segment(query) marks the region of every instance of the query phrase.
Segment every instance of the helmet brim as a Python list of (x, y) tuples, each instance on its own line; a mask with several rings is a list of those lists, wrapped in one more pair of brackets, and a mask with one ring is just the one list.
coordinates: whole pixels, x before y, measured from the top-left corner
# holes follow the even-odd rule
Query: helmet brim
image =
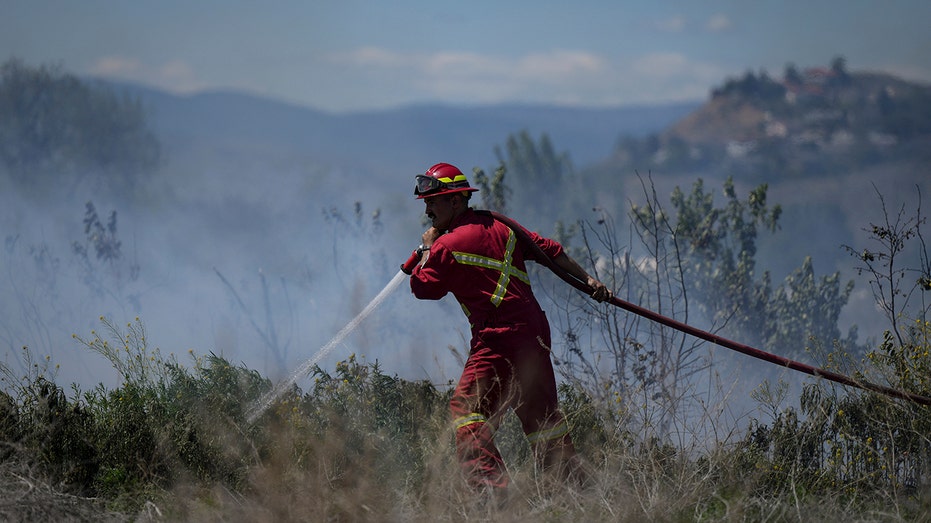
[(417, 199), (422, 199), (441, 195), (454, 193), (459, 192), (476, 192), (479, 190), (477, 188), (469, 187), (463, 188), (452, 188), (435, 192), (431, 192), (426, 194), (419, 194), (415, 195)]

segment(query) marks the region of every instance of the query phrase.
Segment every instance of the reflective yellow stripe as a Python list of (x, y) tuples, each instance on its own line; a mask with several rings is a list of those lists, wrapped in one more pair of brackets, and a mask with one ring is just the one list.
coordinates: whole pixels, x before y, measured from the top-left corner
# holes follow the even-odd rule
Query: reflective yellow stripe
[(507, 291), (507, 287), (512, 276), (516, 277), (527, 284), (531, 283), (526, 272), (520, 270), (512, 265), (513, 255), (517, 242), (516, 235), (510, 229), (503, 261), (474, 254), (462, 252), (453, 252), (454, 259), (459, 263), (497, 270), (500, 274), (495, 290), (491, 297), (491, 301), (496, 307), (500, 305)]
[(450, 183), (458, 182), (462, 181), (466, 181), (466, 176), (463, 174), (459, 174), (461, 175), (458, 175), (453, 178), (445, 177), (441, 178), (437, 178), (437, 180), (443, 183), (449, 184)]
[[(468, 318), (472, 315), (468, 308), (464, 303), (460, 302), (459, 303), (466, 317)], [(470, 322), (470, 330), (475, 325)]]
[(453, 420), (457, 430), (468, 425), (476, 423), (485, 423), (487, 420), (485, 416), (479, 413), (471, 413), (465, 416)]
[(551, 428), (535, 432), (527, 435), (528, 440), (532, 444), (560, 438), (566, 435), (569, 431), (568, 424), (564, 421), (559, 424)]

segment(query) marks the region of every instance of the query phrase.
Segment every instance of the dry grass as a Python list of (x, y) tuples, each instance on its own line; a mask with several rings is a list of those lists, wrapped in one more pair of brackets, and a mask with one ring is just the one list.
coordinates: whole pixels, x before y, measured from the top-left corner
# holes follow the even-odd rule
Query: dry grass
[[(764, 473), (743, 471), (725, 446), (720, 446), (696, 460), (655, 447), (605, 448), (587, 455), (592, 482), (584, 489), (542, 479), (528, 462), (506, 455), (512, 475), (511, 497), (506, 500), (488, 500), (467, 490), (458, 476), (449, 430), (439, 432), (442, 437), (423, 441), (427, 458), (421, 470), (399, 467), (393, 471), (385, 465), (405, 460), (405, 455), (381, 456), (376, 435), (348, 460), (344, 442), (336, 433), (308, 448), (299, 427), (282, 426), (276, 431), (271, 452), (249, 465), (246, 479), (238, 490), (222, 483), (180, 478), (169, 490), (153, 490), (129, 512), (114, 511), (114, 501), (71, 495), (39, 478), (43, 476), (23, 461), (11, 458), (0, 464), (0, 521), (252, 521), (257, 522), (336, 521), (368, 522), (565, 521), (905, 521), (900, 508), (890, 505), (887, 510), (868, 511), (854, 498), (841, 496), (837, 491), (811, 492), (800, 490), (769, 492), (762, 488)], [(442, 414), (427, 423), (441, 423)]]
[[(441, 437), (421, 441), (426, 459), (421, 469), (400, 466), (392, 471), (390, 462), (402, 463), (407, 456), (381, 456), (377, 435), (366, 441), (363, 448), (348, 461), (343, 439), (336, 433), (308, 449), (298, 427), (283, 426), (276, 431), (274, 451), (250, 467), (244, 486), (236, 492), (222, 485), (185, 482), (146, 504), (145, 518), (191, 521), (254, 521), (258, 522), (333, 521), (371, 522), (560, 521), (906, 521), (899, 507), (866, 511), (856, 498), (844, 497), (839, 491), (805, 492), (803, 488), (772, 491), (764, 489), (766, 471), (746, 471), (734, 458), (733, 449), (721, 444), (696, 459), (687, 457), (690, 453), (668, 447), (631, 446), (625, 449), (610, 447), (590, 450), (586, 458), (592, 481), (584, 488), (553, 482), (535, 472), (531, 463), (517, 455), (505, 455), (513, 479), (509, 499), (503, 500), (487, 499), (468, 490), (459, 477), (449, 429), (430, 432)], [(445, 424), (445, 412), (424, 421), (434, 427)]]
[(47, 521), (51, 522), (92, 521), (104, 522), (132, 520), (132, 516), (112, 511), (107, 508), (107, 501), (102, 499), (82, 497), (66, 493), (62, 489), (50, 484), (33, 466), (21, 459), (11, 458), (0, 462), (0, 521)]
[[(766, 442), (757, 444), (714, 406), (680, 404), (662, 438), (652, 422), (660, 405), (583, 401), (584, 392), (561, 391), (564, 409), (591, 480), (584, 488), (555, 481), (536, 471), (519, 424), (505, 420), (496, 437), (512, 478), (511, 496), (506, 500), (487, 499), (467, 489), (458, 472), (445, 392), (397, 379), (352, 359), (339, 364), (334, 375), (319, 371), (312, 392), (294, 391), (251, 425), (243, 421), (247, 404), (262, 394), (257, 375), (213, 356), (188, 373), (163, 375), (162, 381), (131, 384), (66, 401), (61, 392), (37, 377), (43, 387), (24, 386), (0, 425), (12, 444), (0, 456), (0, 521), (359, 521), (363, 522), (506, 521), (931, 521), (931, 493), (921, 493), (929, 477), (926, 458), (898, 459), (903, 452), (927, 453), (926, 413), (884, 398), (833, 395), (827, 388), (809, 398), (810, 410), (796, 415), (773, 406), (773, 421), (763, 430)], [(898, 478), (915, 478), (911, 487), (876, 476), (878, 465), (899, 466)], [(811, 448), (832, 450), (813, 462), (806, 457)], [(88, 447), (78, 453), (67, 442), (84, 441)], [(88, 475), (64, 474), (87, 465)], [(98, 498), (73, 495), (77, 492), (97, 492)], [(61, 477), (84, 478), (68, 485)], [(722, 403), (734, 399), (722, 393)], [(901, 440), (916, 435), (914, 443)]]

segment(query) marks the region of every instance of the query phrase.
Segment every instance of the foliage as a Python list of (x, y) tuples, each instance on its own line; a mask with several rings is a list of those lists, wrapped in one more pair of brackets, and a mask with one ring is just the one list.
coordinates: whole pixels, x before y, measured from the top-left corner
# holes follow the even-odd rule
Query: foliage
[[(837, 325), (840, 314), (853, 289), (852, 280), (841, 286), (839, 272), (816, 279), (812, 259), (808, 258), (774, 290), (768, 271), (757, 274), (757, 240), (760, 230), (776, 231), (782, 207), (767, 205), (767, 186), (763, 184), (752, 190), (745, 201), (739, 200), (732, 179), (725, 181), (723, 192), (727, 200), (723, 207), (715, 206), (712, 193), (707, 192), (700, 178), (687, 195), (677, 187), (670, 198), (676, 215), (673, 236), (668, 239), (679, 246), (682, 254), (681, 267), (685, 284), (702, 316), (751, 344), (789, 356), (801, 354), (810, 338), (828, 344), (841, 339)], [(847, 344), (855, 343), (854, 333), (850, 333)], [(644, 224), (646, 217), (640, 217), (637, 223)]]
[[(495, 152), (499, 165), (494, 178), (500, 183), (491, 185), (490, 201), (485, 204), (502, 205), (507, 199), (509, 208), (522, 210), (521, 221), (528, 223), (545, 224), (554, 222), (553, 217), (561, 215), (564, 211), (571, 208), (572, 184), (574, 177), (573, 167), (567, 152), (557, 153), (548, 135), (544, 133), (538, 141), (534, 140), (526, 130), (507, 137), (504, 147), (496, 146)], [(508, 175), (510, 182), (504, 186), (504, 173)], [(553, 194), (559, 194), (560, 198), (553, 198)]]
[[(271, 383), (252, 370), (235, 366), (215, 355), (195, 359), (190, 369), (149, 346), (145, 330), (139, 319), (122, 329), (103, 318), (104, 334), (78, 340), (87, 348), (105, 356), (123, 376), (123, 384), (109, 391), (101, 387), (69, 398), (54, 383), (46, 365), (36, 361), (34, 375), (19, 379), (6, 369), (7, 392), (0, 396), (0, 426), (6, 451), (0, 460), (28, 458), (41, 466), (31, 472), (51, 479), (61, 489), (107, 499), (109, 510), (138, 515), (155, 509), (171, 519), (198, 519), (209, 515), (233, 518), (392, 520), (423, 516), (458, 519), (479, 510), (456, 482), (447, 407), (450, 389), (386, 375), (378, 363), (365, 364), (352, 355), (331, 372), (318, 367), (312, 371), (312, 386), (306, 393), (295, 387), (251, 425), (243, 421), (248, 407), (270, 389)], [(927, 492), (930, 421), (927, 409), (864, 393), (844, 396), (819, 382), (806, 387), (798, 409), (780, 410), (786, 389), (761, 389), (755, 399), (771, 408), (771, 423), (754, 421), (745, 435), (730, 446), (720, 440), (713, 448), (689, 449), (654, 436), (632, 421), (637, 399), (613, 394), (606, 397), (577, 383), (561, 383), (558, 394), (575, 442), (597, 478), (591, 493), (536, 491), (528, 464), (526, 442), (513, 420), (506, 420), (496, 437), (512, 472), (531, 503), (515, 513), (560, 520), (573, 513), (595, 520), (660, 519), (732, 520), (740, 514), (755, 520), (765, 514), (792, 514), (795, 506), (823, 515), (825, 502), (846, 515), (879, 509), (903, 519), (919, 518), (931, 509)], [(914, 328), (914, 345), (902, 351), (892, 339), (863, 362), (902, 378), (895, 386), (931, 395), (928, 343), (931, 323)]]
[(928, 220), (921, 214), (921, 195), (919, 189), (917, 206), (914, 216), (907, 214), (904, 205), (893, 215), (881, 193), (877, 193), (884, 220), (881, 224), (873, 224), (865, 230), (872, 247), (858, 248), (845, 245), (845, 250), (860, 262), (856, 269), (859, 275), (866, 274), (871, 289), (879, 307), (891, 325), (891, 331), (901, 346), (906, 343), (906, 326), (901, 324), (908, 315), (921, 318), (927, 317), (931, 305), (923, 293), (931, 289), (931, 263), (921, 228)]
[(117, 210), (112, 210), (105, 225), (101, 221), (94, 204), (89, 201), (85, 206), (84, 227), (85, 241), (72, 241), (72, 253), (77, 261), (83, 283), (98, 296), (109, 295), (119, 303), (129, 302), (137, 313), (141, 308), (140, 293), (124, 293), (126, 285), (138, 280), (141, 268), (137, 260), (123, 260), (122, 242), (118, 236)]
[(473, 171), (475, 186), (479, 189), (482, 196), (483, 208), (504, 214), (507, 214), (507, 202), (510, 197), (512, 191), (505, 183), (507, 169), (506, 165), (502, 163), (495, 170), (493, 176), (489, 177), (482, 168), (474, 168)]
[(763, 346), (784, 354), (800, 354), (803, 347), (838, 342), (851, 349), (857, 348), (857, 327), (853, 326), (845, 338), (841, 336), (838, 324), (842, 309), (847, 303), (854, 286), (853, 280), (849, 281), (842, 287), (839, 272), (816, 279), (811, 257), (806, 257), (801, 266), (786, 277), (782, 285), (774, 290), (763, 311), (762, 331), (766, 337), (761, 341)]
[[(626, 246), (618, 238), (618, 229), (611, 216), (601, 211), (595, 224), (586, 223), (578, 230), (584, 244), (576, 257), (624, 300), (691, 325), (710, 325), (709, 330), (783, 356), (799, 358), (807, 348), (818, 349), (836, 344), (839, 349), (856, 350), (855, 329), (842, 339), (837, 322), (852, 289), (852, 281), (842, 287), (839, 273), (817, 279), (810, 257), (778, 286), (772, 285), (768, 273), (757, 274), (757, 238), (761, 229), (776, 231), (781, 209), (767, 204), (766, 185), (755, 188), (746, 200), (740, 199), (731, 180), (724, 184), (725, 205), (718, 205), (699, 179), (689, 195), (677, 189), (672, 193), (672, 211), (666, 211), (652, 184), (642, 179), (645, 203), (631, 206), (632, 239)], [(677, 429), (686, 413), (699, 411), (714, 416), (706, 394), (697, 390), (695, 384), (708, 379), (706, 371), (713, 363), (703, 343), (665, 326), (658, 325), (614, 307), (604, 307), (568, 290), (551, 299), (559, 311), (554, 323), (562, 343), (558, 361), (562, 377), (593, 395), (598, 404), (610, 405), (622, 398), (638, 407), (612, 411), (611, 417), (663, 441)]]
[(51, 187), (60, 187), (71, 190), (84, 183), (89, 183), (96, 189), (129, 196), (141, 180), (153, 171), (159, 160), (159, 143), (147, 126), (145, 112), (139, 101), (87, 83), (54, 67), (30, 67), (16, 59), (11, 59), (0, 66), (0, 163), (19, 186), (37, 195)]
[[(73, 324), (77, 315), (87, 308), (103, 308), (135, 313), (141, 312), (143, 292), (140, 280), (141, 266), (136, 256), (127, 254), (118, 231), (117, 211), (113, 209), (103, 221), (93, 202), (89, 200), (84, 207), (83, 226), (84, 238), (70, 242), (70, 255), (65, 255), (53, 245), (45, 241), (31, 245), (19, 234), (6, 236), (3, 265), (6, 283), (0, 290), (0, 342), (6, 349), (15, 352), (20, 342), (43, 354), (54, 355), (57, 348), (56, 338), (69, 335), (67, 331), (61, 332), (65, 325)], [(70, 298), (79, 299), (79, 305), (73, 309), (66, 306)], [(14, 359), (12, 364), (19, 365), (19, 360)]]
[[(843, 394), (822, 382), (806, 385), (797, 408), (789, 407), (775, 412), (768, 425), (754, 419), (747, 434), (736, 449), (745, 469), (756, 471), (757, 488), (770, 493), (824, 497), (829, 495), (850, 503), (874, 503), (891, 507), (906, 521), (928, 512), (929, 460), (931, 456), (931, 442), (927, 436), (931, 427), (931, 414), (926, 406), (893, 400), (876, 394), (853, 391)], [(923, 372), (924, 389), (919, 393), (927, 395), (931, 390), (927, 385), (928, 360), (926, 344), (918, 358), (897, 359), (895, 365), (910, 374)], [(866, 374), (881, 371), (884, 363), (872, 352), (863, 369)], [(833, 353), (832, 358), (840, 362), (846, 355)]]
[[(563, 346), (557, 361), (562, 376), (593, 396), (597, 404), (619, 406), (609, 411), (615, 426), (630, 425), (661, 440), (671, 431), (680, 410), (686, 407), (690, 395), (689, 379), (705, 369), (699, 344), (677, 331), (647, 321), (620, 308), (601, 305), (576, 292), (565, 297), (564, 292), (550, 299), (559, 312), (554, 318), (554, 325)], [(628, 247), (620, 242), (618, 225), (611, 215), (599, 208), (596, 223), (580, 223), (576, 235), (582, 238), (583, 246), (570, 248), (574, 256), (596, 277), (616, 292), (618, 297), (664, 315), (686, 321), (690, 320), (685, 283), (682, 272), (680, 246), (674, 241), (668, 241), (673, 235), (673, 229), (653, 187), (643, 184), (644, 195), (650, 203), (631, 212), (639, 215), (637, 234)]]
[[(772, 421), (767, 425), (755, 419), (740, 446), (741, 455), (762, 474), (763, 484), (787, 491), (791, 489), (808, 493), (828, 491), (848, 503), (868, 500), (891, 507), (895, 514), (905, 520), (926, 518), (929, 512), (931, 477), (931, 411), (926, 405), (891, 399), (867, 392), (849, 391), (844, 394), (822, 382), (806, 385), (797, 409), (791, 406), (780, 411), (772, 402)], [(847, 249), (864, 263), (859, 272), (868, 276), (877, 305), (886, 313), (890, 328), (886, 330), (879, 345), (859, 361), (838, 348), (826, 355), (826, 366), (875, 383), (885, 382), (893, 389), (931, 398), (931, 329), (926, 302), (922, 297), (927, 271), (927, 251), (919, 231), (924, 222), (919, 206), (914, 216), (905, 215), (904, 208), (891, 217), (880, 194), (884, 219), (883, 224), (869, 227), (874, 248)], [(921, 266), (907, 270), (902, 261), (906, 253), (916, 249)], [(916, 279), (906, 279), (905, 274), (918, 274)], [(762, 401), (766, 395), (761, 394), (756, 397)]]
[[(864, 392), (839, 390), (819, 380), (805, 385), (796, 405), (787, 406), (787, 385), (764, 383), (751, 395), (763, 412), (743, 428), (723, 423), (691, 384), (708, 369), (701, 344), (580, 296), (557, 296), (565, 304), (554, 311), (566, 351), (553, 355), (564, 378), (558, 396), (574, 441), (594, 479), (587, 490), (545, 484), (530, 465), (529, 448), (518, 423), (509, 416), (495, 436), (514, 479), (518, 501), (503, 510), (481, 505), (458, 479), (447, 409), (451, 386), (387, 376), (378, 362), (368, 364), (353, 354), (330, 369), (313, 368), (306, 392), (295, 385), (251, 424), (245, 416), (273, 385), (257, 372), (213, 354), (193, 358), (190, 368), (154, 346), (139, 318), (120, 326), (106, 316), (88, 338), (75, 336), (81, 347), (104, 357), (120, 375), (120, 386), (67, 393), (57, 385), (51, 359), (34, 360), (31, 350), (22, 350), (21, 374), (2, 364), (3, 391), (0, 395), (0, 482), (12, 464), (29, 464), (13, 476), (107, 504), (100, 509), (127, 519), (214, 520), (416, 521), (480, 519), (622, 521), (631, 520), (692, 521), (838, 519), (923, 520), (931, 514), (931, 414), (928, 408)], [(602, 210), (594, 224), (581, 223), (566, 234), (581, 243), (579, 260), (628, 299), (683, 320), (695, 319), (701, 298), (690, 279), (719, 280), (745, 286), (714, 295), (716, 300), (768, 297), (758, 303), (787, 339), (810, 335), (814, 347), (828, 347), (823, 367), (917, 394), (931, 396), (931, 328), (923, 295), (929, 281), (920, 218), (886, 219), (870, 249), (851, 249), (872, 256), (862, 273), (894, 284), (875, 288), (897, 298), (890, 329), (872, 352), (851, 355), (836, 339), (836, 312), (847, 297), (837, 274), (818, 280), (809, 259), (779, 287), (773, 288), (755, 275), (755, 242), (761, 228), (774, 229), (778, 216), (761, 186), (745, 202), (726, 186), (727, 204), (718, 207), (704, 188), (676, 196), (675, 213), (665, 210), (652, 184), (643, 183), (645, 203), (632, 209), (635, 226), (631, 245), (620, 244), (617, 223)], [(89, 218), (88, 234), (98, 233), (101, 247), (119, 248), (106, 222)], [(96, 244), (90, 237), (86, 252), (95, 260)], [(903, 264), (917, 259), (916, 271)]]
[(300, 399), (295, 411), (300, 413), (306, 428), (321, 438), (337, 435), (342, 444), (339, 448), (332, 449), (329, 458), (337, 474), (370, 453), (380, 456), (375, 462), (374, 479), (388, 481), (399, 471), (411, 476), (408, 481), (421, 476), (430, 456), (423, 454), (425, 441), (431, 441), (442, 433), (442, 428), (423, 424), (435, 419), (442, 396), (429, 382), (411, 382), (385, 375), (378, 364), (363, 365), (352, 354), (348, 360), (337, 363), (334, 376), (317, 367), (312, 372), (314, 383), (312, 390)]
[(81, 493), (89, 493), (88, 483), (98, 471), (98, 450), (92, 446), (92, 420), (83, 406), (68, 401), (63, 391), (54, 381), (58, 368), (49, 368), (50, 358), (37, 362), (28, 348), (24, 347), (21, 355), (23, 362), (21, 368), (26, 369), (24, 374), (17, 374), (5, 364), (0, 363), (0, 374), (5, 390), (0, 394), (2, 439), (5, 444), (1, 456), (5, 459), (15, 459), (18, 447), (26, 447), (33, 451), (43, 474), (53, 477), (62, 484)]
[(785, 94), (786, 90), (783, 84), (773, 79), (764, 71), (757, 75), (751, 71), (747, 71), (740, 79), (728, 79), (722, 87), (713, 89), (711, 94), (712, 98), (730, 96), (739, 96), (745, 98), (758, 99), (762, 101), (781, 101)]
[[(105, 332), (91, 331), (92, 338), (75, 337), (82, 346), (107, 358), (123, 379), (122, 385), (110, 391), (101, 386), (69, 399), (42, 371), (20, 380), (4, 365), (4, 382), (17, 384), (0, 398), (0, 421), (7, 452), (40, 462), (43, 473), (59, 482), (61, 489), (106, 497), (117, 510), (138, 511), (147, 498), (165, 496), (174, 487), (191, 481), (245, 492), (250, 490), (250, 473), (263, 461), (282, 460), (298, 474), (321, 465), (340, 477), (378, 455), (371, 471), (387, 482), (400, 476), (420, 478), (431, 456), (424, 454), (446, 429), (444, 424), (429, 424), (448, 399), (427, 382), (410, 382), (383, 374), (377, 363), (367, 367), (353, 358), (338, 364), (335, 376), (315, 368), (313, 389), (304, 395), (298, 389), (271, 407), (256, 426), (245, 423), (245, 410), (271, 388), (268, 380), (243, 367), (234, 367), (216, 354), (194, 359), (194, 369), (186, 369), (175, 358), (149, 346), (145, 330), (139, 318), (120, 329), (108, 318), (100, 318)], [(283, 429), (291, 435), (290, 444), (278, 439)]]

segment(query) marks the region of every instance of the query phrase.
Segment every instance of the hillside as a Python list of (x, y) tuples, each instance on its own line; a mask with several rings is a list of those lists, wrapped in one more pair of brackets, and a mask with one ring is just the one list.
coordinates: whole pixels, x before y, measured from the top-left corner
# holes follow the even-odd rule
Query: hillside
[(813, 68), (802, 71), (788, 69), (782, 79), (774, 79), (765, 74), (748, 73), (738, 79), (730, 79), (712, 91), (710, 98), (701, 106), (660, 133), (645, 139), (629, 139), (621, 143), (604, 167), (613, 169), (633, 167), (676, 173), (726, 169), (736, 176), (758, 179), (769, 177), (810, 177), (893, 161), (925, 161), (930, 157), (927, 146), (931, 137), (931, 86), (907, 82), (891, 75), (867, 72), (847, 72), (841, 63), (830, 69)]
[(794, 143), (808, 142), (821, 146), (831, 143), (838, 144), (851, 142), (855, 138), (874, 135), (872, 142), (879, 143), (878, 135), (886, 135), (886, 141), (892, 142), (931, 132), (931, 87), (912, 84), (890, 75), (871, 73), (851, 73), (844, 75), (821, 69), (810, 69), (793, 81), (785, 78), (779, 81), (763, 76), (748, 75), (739, 80), (729, 80), (724, 86), (714, 90), (709, 101), (662, 133), (667, 140), (680, 139), (690, 144), (723, 145), (732, 142), (763, 141), (769, 139), (785, 138)]
[[(629, 201), (643, 201), (641, 178), (648, 178), (664, 203), (675, 186), (687, 191), (701, 178), (721, 202), (720, 188), (725, 179), (732, 178), (741, 196), (762, 183), (768, 185), (768, 201), (783, 208), (779, 231), (761, 237), (758, 256), (761, 270), (771, 270), (776, 281), (788, 275), (809, 255), (819, 273), (829, 274), (838, 269), (846, 279), (855, 277), (854, 260), (843, 250), (842, 245), (864, 245), (871, 224), (882, 221), (881, 207), (914, 209), (931, 190), (931, 86), (912, 83), (887, 74), (815, 68), (802, 71), (789, 70), (780, 80), (749, 72), (741, 78), (725, 80), (702, 105), (661, 132), (643, 138), (629, 137), (622, 139), (610, 157), (580, 173), (586, 187), (598, 187), (589, 198), (617, 216), (625, 216)], [(875, 311), (860, 307), (858, 294), (847, 309), (850, 320), (868, 331), (875, 320)]]

